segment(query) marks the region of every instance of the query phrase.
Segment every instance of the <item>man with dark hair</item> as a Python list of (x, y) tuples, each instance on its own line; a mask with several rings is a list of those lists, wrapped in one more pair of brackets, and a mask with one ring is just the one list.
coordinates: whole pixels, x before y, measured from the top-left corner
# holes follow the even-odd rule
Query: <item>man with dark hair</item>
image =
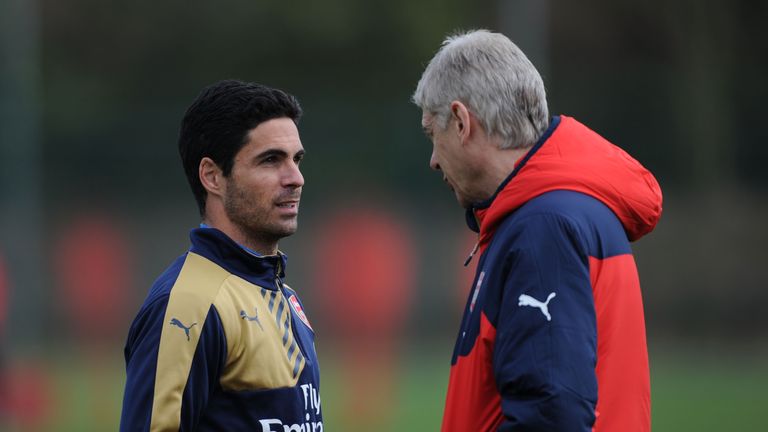
[(284, 283), (286, 258), (277, 248), (279, 240), (296, 232), (299, 203), (304, 180), (299, 168), (304, 152), (296, 126), (302, 112), (296, 99), (280, 90), (253, 83), (230, 80), (218, 82), (204, 89), (186, 112), (180, 130), (179, 149), (184, 169), (202, 216), (201, 227), (191, 230), (191, 249), (175, 261), (155, 282), (131, 327), (125, 349), (127, 376), (121, 422), (121, 431), (246, 431), (323, 430), (319, 391), (319, 371), (314, 345), (314, 334), (295, 292)]
[(650, 431), (650, 385), (642, 300), (637, 271), (629, 243), (652, 231), (660, 216), (662, 197), (658, 182), (639, 162), (570, 116), (549, 116), (543, 80), (523, 52), (504, 35), (480, 30), (449, 37), (425, 69), (412, 99), (422, 110), (422, 125), (433, 146), (430, 167), (440, 171), (461, 205), (466, 208), (468, 225), (480, 235), (474, 253), (479, 253), (478, 266), (454, 350), (442, 427), (443, 432), (488, 431)]

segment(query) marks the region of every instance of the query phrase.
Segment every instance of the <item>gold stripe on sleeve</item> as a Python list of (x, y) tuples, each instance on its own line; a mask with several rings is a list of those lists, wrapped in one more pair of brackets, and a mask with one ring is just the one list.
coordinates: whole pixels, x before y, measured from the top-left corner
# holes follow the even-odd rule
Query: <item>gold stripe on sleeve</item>
[(171, 290), (162, 328), (158, 353), (150, 431), (179, 430), (180, 418), (183, 392), (187, 382), (197, 344), (208, 313), (224, 281), (229, 277), (229, 273), (214, 263), (199, 255), (189, 252), (177, 279)]

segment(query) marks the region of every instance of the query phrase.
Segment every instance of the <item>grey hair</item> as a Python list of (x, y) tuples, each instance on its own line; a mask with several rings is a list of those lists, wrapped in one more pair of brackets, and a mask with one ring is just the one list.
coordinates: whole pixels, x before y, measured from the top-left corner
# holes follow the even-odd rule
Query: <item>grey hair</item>
[(504, 35), (483, 30), (474, 30), (447, 36), (440, 49), (428, 64), (412, 97), (412, 101), (424, 111), (432, 115), (440, 128), (445, 129), (448, 124), (451, 102), (458, 99), (478, 118), (487, 134), (501, 138), (500, 148), (527, 148), (533, 146), (546, 130), (549, 123), (549, 116), (544, 85), (540, 74), (521, 50)]

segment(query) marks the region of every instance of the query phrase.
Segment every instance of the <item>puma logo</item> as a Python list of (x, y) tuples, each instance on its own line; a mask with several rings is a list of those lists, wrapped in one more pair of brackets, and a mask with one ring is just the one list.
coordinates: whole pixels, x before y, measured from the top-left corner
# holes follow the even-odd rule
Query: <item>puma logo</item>
[(548, 310), (548, 304), (557, 294), (553, 292), (548, 295), (548, 296), (545, 302), (542, 302), (530, 296), (523, 294), (519, 296), (519, 306), (527, 306), (536, 307), (540, 309), (548, 321), (551, 321), (551, 316)]
[(188, 341), (190, 340), (190, 330), (193, 326), (197, 324), (196, 322), (191, 324), (189, 327), (185, 326), (181, 321), (176, 318), (172, 318), (172, 319), (169, 324), (176, 326), (184, 330), (185, 333)]
[(262, 325), (259, 320), (258, 315), (258, 310), (254, 308), (255, 312), (254, 316), (248, 316), (244, 310), (241, 310), (240, 315), (243, 319), (250, 321), (255, 321), (263, 331), (264, 330)]

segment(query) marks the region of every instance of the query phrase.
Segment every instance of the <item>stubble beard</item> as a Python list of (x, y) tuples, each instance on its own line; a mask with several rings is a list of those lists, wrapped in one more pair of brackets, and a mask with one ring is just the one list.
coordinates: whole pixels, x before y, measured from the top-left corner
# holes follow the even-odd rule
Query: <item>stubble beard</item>
[[(272, 208), (272, 201), (261, 204), (244, 189), (239, 188), (233, 181), (227, 189), (226, 198), (224, 205), (227, 216), (243, 233), (248, 238), (258, 243), (275, 244), (281, 239), (295, 233), (297, 229), (297, 222), (296, 218), (289, 222), (284, 222), (280, 220), (269, 220), (276, 217), (269, 214)], [(264, 205), (269, 206), (265, 209)]]

